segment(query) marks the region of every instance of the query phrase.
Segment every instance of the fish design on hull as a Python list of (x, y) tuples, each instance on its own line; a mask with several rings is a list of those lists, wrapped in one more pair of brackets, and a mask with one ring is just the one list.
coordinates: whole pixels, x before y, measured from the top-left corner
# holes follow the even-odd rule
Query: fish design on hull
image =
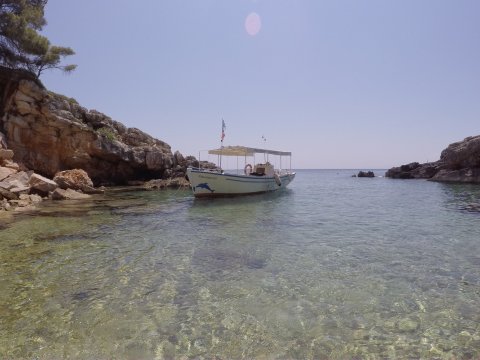
[(208, 190), (212, 193), (216, 190), (212, 190), (209, 186), (208, 183), (201, 183), (196, 186), (195, 187), (195, 191), (198, 188), (200, 188)]

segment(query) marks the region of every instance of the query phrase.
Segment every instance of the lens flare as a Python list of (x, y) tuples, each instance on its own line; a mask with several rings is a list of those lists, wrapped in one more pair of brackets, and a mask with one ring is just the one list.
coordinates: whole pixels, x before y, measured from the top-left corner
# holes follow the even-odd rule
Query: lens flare
[(257, 13), (253, 12), (246, 17), (245, 24), (245, 28), (248, 34), (252, 36), (253, 36), (257, 35), (261, 28), (261, 21), (260, 17)]

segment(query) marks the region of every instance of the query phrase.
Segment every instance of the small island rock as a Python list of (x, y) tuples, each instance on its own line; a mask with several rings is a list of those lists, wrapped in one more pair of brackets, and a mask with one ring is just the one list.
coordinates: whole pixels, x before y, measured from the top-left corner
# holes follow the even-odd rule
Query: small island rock
[(361, 177), (366, 177), (371, 178), (375, 177), (375, 176), (374, 172), (370, 171), (364, 172), (366, 171), (359, 171), (358, 175), (356, 176)]

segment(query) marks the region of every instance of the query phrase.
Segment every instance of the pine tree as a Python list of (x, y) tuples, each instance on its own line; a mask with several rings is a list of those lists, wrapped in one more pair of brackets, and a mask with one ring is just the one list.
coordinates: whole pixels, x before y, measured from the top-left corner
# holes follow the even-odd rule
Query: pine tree
[(76, 67), (76, 65), (61, 65), (62, 58), (66, 56), (73, 55), (74, 51), (70, 48), (51, 45), (49, 40), (44, 36), (39, 33), (46, 24), (44, 16), (44, 10), (47, 0), (0, 0), (0, 64), (9, 68), (22, 68), (34, 73), (38, 78), (44, 70), (51, 69), (59, 69), (65, 72), (72, 72)]

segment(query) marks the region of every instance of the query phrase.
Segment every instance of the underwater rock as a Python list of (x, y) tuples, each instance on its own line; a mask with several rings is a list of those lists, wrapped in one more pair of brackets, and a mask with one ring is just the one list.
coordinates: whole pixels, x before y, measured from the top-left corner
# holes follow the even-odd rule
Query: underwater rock
[(418, 322), (410, 318), (404, 318), (406, 319), (399, 320), (398, 325), (399, 330), (402, 332), (414, 332), (419, 326)]
[(86, 199), (91, 197), (91, 195), (81, 193), (71, 189), (66, 189), (57, 188), (51, 193), (52, 200), (77, 200)]

